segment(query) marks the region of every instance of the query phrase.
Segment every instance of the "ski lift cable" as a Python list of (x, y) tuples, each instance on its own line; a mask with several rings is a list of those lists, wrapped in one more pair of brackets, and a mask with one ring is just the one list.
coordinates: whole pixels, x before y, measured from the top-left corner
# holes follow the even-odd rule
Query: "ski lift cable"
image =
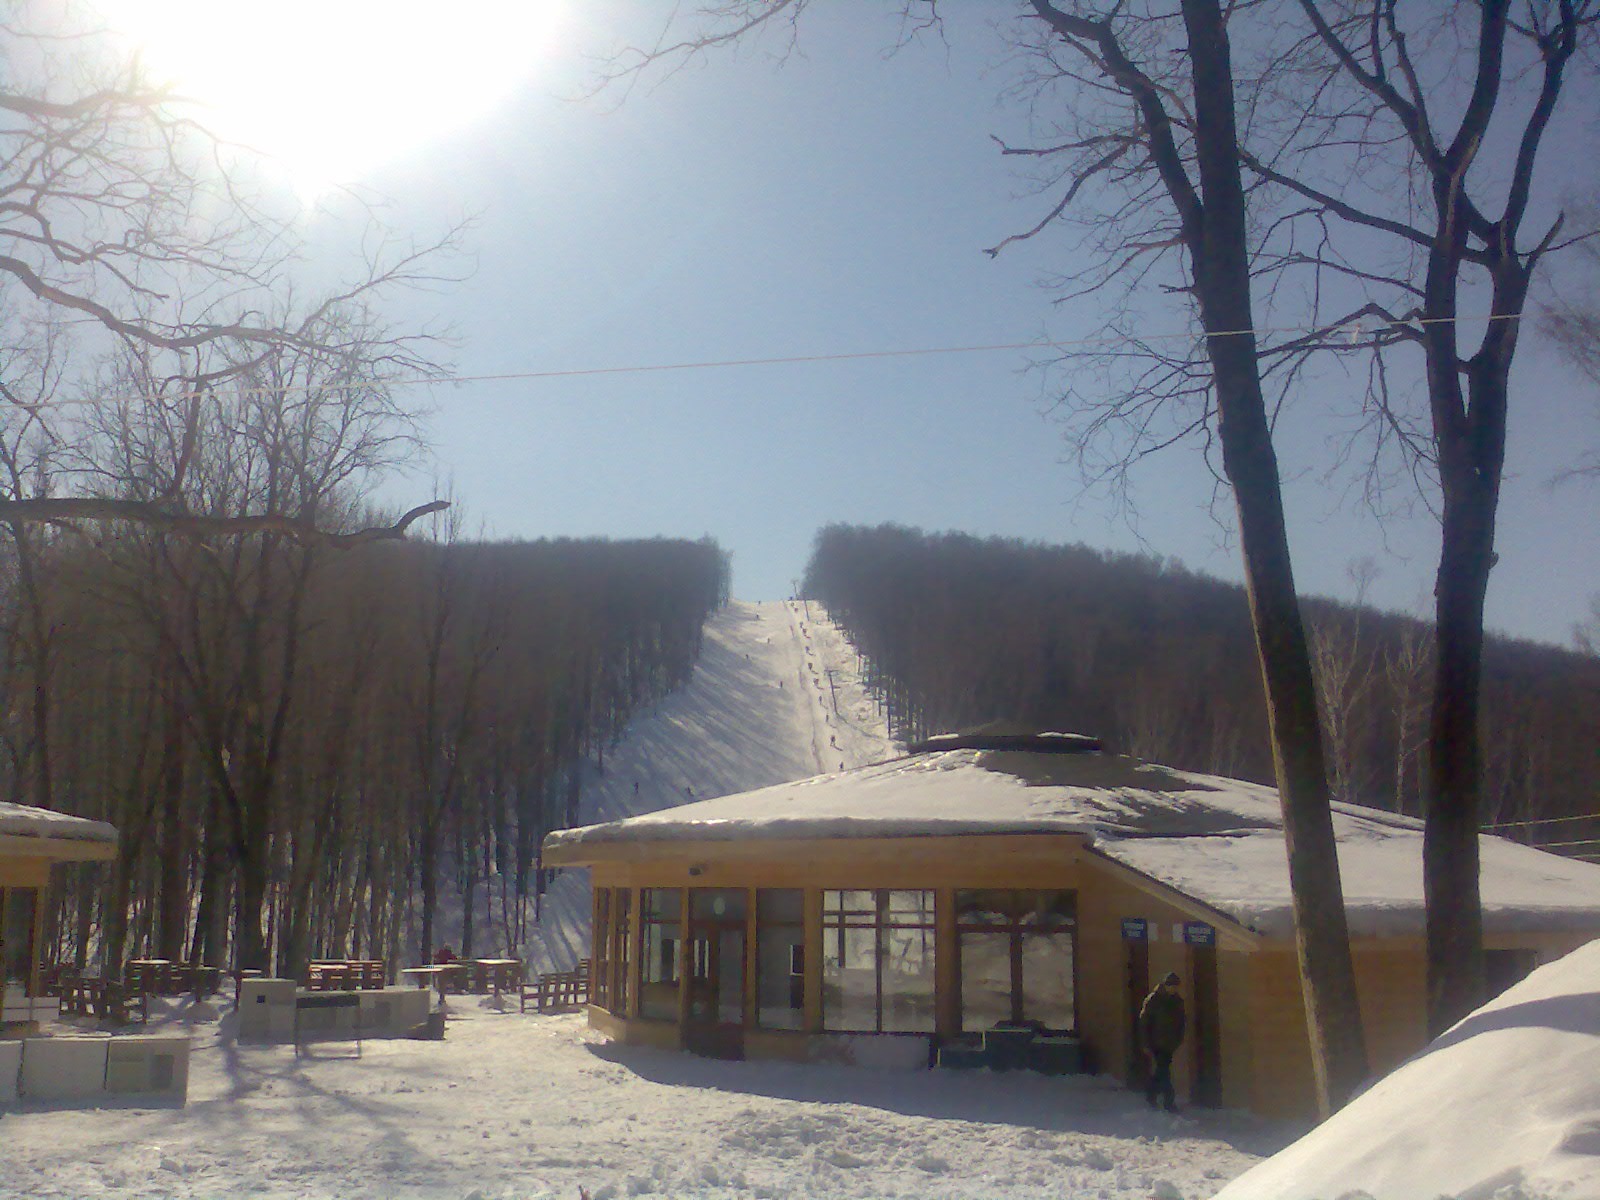
[(35, 403), (14, 402), (15, 407), (33, 410), (93, 404), (160, 400), (171, 402), (209, 397), (278, 395), (366, 387), (396, 387), (527, 381), (751, 367), (796, 365), (985, 353), (1071, 349), (1113, 350), (1161, 341), (1198, 341), (1202, 339), (1285, 334), (1379, 333), (1386, 329), (1414, 329), (1432, 325), (1521, 320), (1522, 314), (1509, 313), (1435, 318), (1416, 318), (1367, 326), (1360, 322), (1342, 326), (1265, 326), (1207, 333), (1191, 331), (1147, 334), (1136, 338), (1124, 335), (1002, 343), (925, 347), (765, 357), (451, 375), (423, 375), (348, 379), (335, 382), (271, 387), (205, 387), (156, 396), (148, 393), (42, 400)]

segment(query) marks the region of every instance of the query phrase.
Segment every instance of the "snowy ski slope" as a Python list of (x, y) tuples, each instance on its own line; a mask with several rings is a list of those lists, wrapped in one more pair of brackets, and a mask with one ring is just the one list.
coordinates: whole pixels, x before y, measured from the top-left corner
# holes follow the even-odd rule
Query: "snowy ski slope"
[[(814, 602), (731, 603), (707, 622), (702, 653), (690, 682), (633, 723), (618, 746), (605, 756), (604, 771), (586, 771), (580, 799), (580, 825), (618, 819), (685, 803), (875, 763), (901, 753), (862, 684), (856, 653), (846, 638)], [(566, 871), (553, 881), (523, 954), (533, 971), (565, 969), (588, 950), (591, 892), (586, 871)]]

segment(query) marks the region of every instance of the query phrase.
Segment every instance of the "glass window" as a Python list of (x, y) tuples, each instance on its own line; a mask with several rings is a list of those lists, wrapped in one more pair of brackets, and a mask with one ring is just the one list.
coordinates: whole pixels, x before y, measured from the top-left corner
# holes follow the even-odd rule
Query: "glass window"
[(976, 889), (958, 891), (956, 898), (961, 974), (962, 1028), (967, 1031), (985, 1030), (1001, 1022), (1035, 1022), (1047, 1028), (1065, 1030), (1075, 1028), (1075, 980), (1074, 975), (1075, 893), (1067, 891)]
[(797, 1030), (803, 1028), (804, 1006), (804, 892), (800, 889), (762, 889), (757, 892), (757, 1025), (764, 1028)]
[(964, 930), (959, 933), (962, 1028), (970, 1032), (992, 1028), (998, 1024), (1012, 1019), (1012, 992), (1011, 939), (1008, 932), (976, 932)]
[(631, 894), (630, 889), (616, 889), (614, 895), (612, 920), (613, 936), (613, 983), (611, 1012), (624, 1017), (629, 1011), (629, 991), (631, 979), (631, 961), (630, 914)]
[(691, 918), (697, 921), (741, 921), (745, 920), (747, 899), (745, 889), (725, 889), (695, 888), (690, 891)]
[(610, 988), (612, 964), (611, 946), (610, 909), (611, 891), (604, 888), (594, 888), (593, 925), (591, 942), (593, 959), (592, 970), (593, 1003), (602, 1008), (610, 1009)]
[(678, 889), (643, 889), (640, 894), (643, 911), (643, 937), (639, 1000), (641, 1017), (677, 1021), (679, 987), (682, 896)]
[(823, 983), (825, 1028), (838, 1031), (933, 1032), (934, 1024), (934, 892), (923, 890), (844, 890), (824, 892), (823, 932), (824, 936)]
[(914, 928), (887, 927), (882, 931), (881, 1012), (881, 1029), (893, 1032), (932, 1032), (935, 1026), (934, 931), (931, 922), (926, 926)]
[(1033, 932), (1025, 931), (1021, 939), (1021, 956), (1022, 1009), (1024, 1019), (1038, 1021), (1048, 1028), (1066, 1030), (1075, 1028), (1073, 937), (1071, 929)]

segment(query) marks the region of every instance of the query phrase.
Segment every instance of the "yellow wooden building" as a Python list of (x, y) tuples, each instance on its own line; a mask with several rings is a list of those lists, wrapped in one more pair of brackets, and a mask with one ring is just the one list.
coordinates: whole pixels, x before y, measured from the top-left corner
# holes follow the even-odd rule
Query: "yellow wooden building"
[(54, 1012), (54, 1004), (41, 1005), (41, 952), (44, 935), (45, 897), (50, 881), (50, 869), (55, 863), (103, 860), (115, 858), (117, 835), (112, 825), (27, 806), (0, 801), (0, 1028), (25, 1031), (38, 1021), (41, 1011)]
[[(1174, 1066), (1181, 1097), (1275, 1115), (1315, 1113), (1312, 1066), (1294, 951), (1284, 842), (1275, 790), (1246, 782), (1187, 773), (1104, 752), (1092, 739), (1060, 734), (937, 737), (900, 760), (549, 835), (544, 864), (590, 867), (594, 889), (592, 1025), (617, 1040), (726, 1056), (912, 1065), (1078, 1067), (1136, 1081), (1144, 1070), (1135, 1037), (1137, 1007), (1155, 981), (1175, 970), (1189, 1010), (1189, 1035)], [(1394, 1066), (1425, 1043), (1421, 822), (1379, 811), (1340, 804), (1334, 813), (1362, 1008), (1375, 1071)], [(1491, 976), (1499, 987), (1600, 934), (1600, 867), (1484, 837), (1482, 887)]]

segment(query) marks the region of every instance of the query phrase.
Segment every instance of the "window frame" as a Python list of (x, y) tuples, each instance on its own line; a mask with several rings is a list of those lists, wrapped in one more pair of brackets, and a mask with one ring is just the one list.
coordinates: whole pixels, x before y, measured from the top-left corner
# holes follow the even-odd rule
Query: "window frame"
[[(751, 1008), (753, 1028), (779, 1032), (800, 1032), (806, 1030), (805, 981), (807, 952), (806, 935), (806, 892), (804, 888), (758, 888), (752, 888), (753, 900), (750, 910), (755, 923), (755, 937), (749, 952), (753, 956), (754, 984)], [(787, 970), (780, 976), (788, 981), (790, 1003), (785, 1007), (765, 1005), (763, 1001), (763, 986), (767, 981), (764, 975), (762, 950), (768, 931), (788, 933), (787, 942), (789, 949)], [(799, 899), (793, 918), (770, 918), (764, 914), (763, 898), (775, 893), (792, 893)], [(792, 1025), (765, 1024), (762, 1010), (797, 1013), (796, 1023)], [(797, 987), (800, 1002), (798, 1006), (793, 1003)]]
[[(822, 952), (819, 966), (824, 984), (820, 1027), (827, 1033), (927, 1036), (937, 1033), (939, 941), (937, 915), (940, 894), (936, 888), (830, 888), (822, 890), (821, 934)], [(884, 965), (887, 958), (887, 940), (892, 931), (923, 930), (926, 944), (932, 950), (929, 1028), (912, 1030), (884, 1029)], [(847, 930), (872, 929), (873, 967), (873, 1024), (870, 1029), (831, 1025), (826, 985), (829, 971), (828, 942), (831, 934), (839, 938), (839, 953), (835, 961), (844, 963)], [(905, 920), (904, 914), (892, 911), (892, 894), (917, 895), (923, 898), (917, 905), (919, 920)], [(845, 895), (871, 895), (872, 907), (846, 907)], [(837, 905), (829, 903), (832, 896), (839, 897)]]
[[(686, 905), (683, 888), (677, 887), (639, 888), (640, 959), (633, 969), (639, 1019), (680, 1022), (685, 972), (684, 967)], [(651, 929), (657, 930), (658, 948), (665, 951), (666, 943), (671, 942), (670, 979), (649, 979), (645, 977), (656, 955), (651, 954)], [(654, 986), (672, 988), (671, 1016), (646, 1011), (647, 1002), (655, 1008), (656, 998), (646, 996), (645, 988)], [(675, 911), (658, 917), (650, 899), (658, 894), (675, 896)]]
[[(1079, 955), (1077, 890), (1068, 888), (961, 888), (954, 891), (955, 950), (957, 958), (955, 1010), (959, 1029), (965, 1033), (977, 1032), (966, 1028), (965, 965), (962, 961), (964, 937), (968, 935), (1006, 936), (1010, 968), (1010, 1015), (1005, 1019), (1013, 1023), (1037, 1020), (1028, 1016), (1025, 1010), (1026, 991), (1023, 944), (1027, 937), (1045, 932), (1057, 935), (1064, 932), (1070, 941), (1072, 1026), (1065, 1032), (1076, 1033), (1079, 1021), (1078, 963)], [(980, 911), (1003, 914), (1006, 919), (998, 922), (964, 919), (962, 897), (985, 893), (1009, 897), (1012, 902), (1006, 909), (989, 908)], [(1036, 902), (1030, 907), (1018, 902), (1022, 897), (1047, 897), (1067, 897), (1070, 912), (1062, 914), (1059, 907)], [(1062, 923), (1054, 925), (1029, 920), (1030, 916), (1041, 912), (1064, 915)]]

